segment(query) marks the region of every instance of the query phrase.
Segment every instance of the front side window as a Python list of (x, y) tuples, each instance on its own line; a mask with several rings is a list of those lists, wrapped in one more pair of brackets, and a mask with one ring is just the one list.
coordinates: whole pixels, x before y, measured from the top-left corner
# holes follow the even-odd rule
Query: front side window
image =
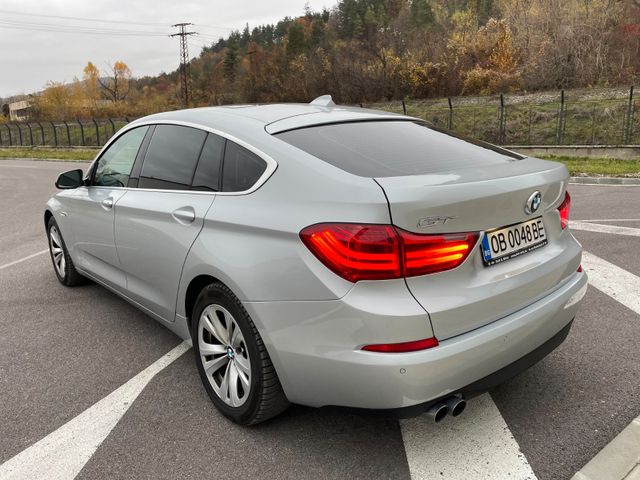
[(147, 125), (130, 130), (123, 134), (103, 153), (98, 162), (92, 184), (98, 186), (122, 187), (126, 186), (134, 163), (141, 144), (148, 129)]
[(138, 184), (138, 188), (177, 189), (189, 189), (207, 133), (195, 128), (172, 125), (157, 125), (150, 141), (144, 160)]
[(247, 149), (231, 141), (227, 141), (224, 157), (222, 189), (225, 192), (241, 192), (249, 189), (255, 184), (265, 171), (267, 166), (264, 160)]

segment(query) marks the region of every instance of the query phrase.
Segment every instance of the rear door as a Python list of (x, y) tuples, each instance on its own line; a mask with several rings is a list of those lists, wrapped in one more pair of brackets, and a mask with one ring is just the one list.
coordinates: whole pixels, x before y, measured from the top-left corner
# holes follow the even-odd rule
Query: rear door
[[(156, 125), (142, 162), (134, 170), (136, 176), (129, 184), (133, 186), (118, 203), (115, 222), (115, 235), (118, 254), (127, 279), (127, 291), (132, 298), (156, 314), (169, 321), (174, 321), (177, 290), (186, 256), (203, 226), (204, 217), (214, 201), (215, 193), (219, 188), (218, 181), (225, 139), (195, 128), (173, 125)], [(192, 189), (192, 181), (197, 188)]]

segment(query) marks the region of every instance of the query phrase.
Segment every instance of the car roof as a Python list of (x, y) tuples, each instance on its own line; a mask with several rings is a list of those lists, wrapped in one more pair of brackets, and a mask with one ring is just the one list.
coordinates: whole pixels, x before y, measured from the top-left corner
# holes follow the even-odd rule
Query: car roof
[(196, 108), (159, 113), (139, 119), (135, 122), (168, 121), (177, 121), (201, 125), (236, 135), (248, 127), (260, 128), (270, 134), (322, 124), (391, 119), (396, 120), (402, 119), (416, 120), (410, 117), (383, 111), (355, 107), (333, 106), (322, 106), (314, 104), (292, 104), (283, 104), (238, 105)]

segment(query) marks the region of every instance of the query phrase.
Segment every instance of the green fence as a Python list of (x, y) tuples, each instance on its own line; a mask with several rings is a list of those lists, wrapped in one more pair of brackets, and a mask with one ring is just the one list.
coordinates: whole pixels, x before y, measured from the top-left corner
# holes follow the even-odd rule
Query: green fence
[(129, 122), (129, 118), (122, 119), (87, 119), (68, 121), (52, 121), (30, 122), (0, 123), (0, 146), (41, 146), (64, 147), (98, 147), (104, 145), (113, 134)]
[(553, 101), (529, 102), (524, 101), (510, 102), (507, 96), (488, 97), (471, 103), (465, 98), (453, 98), (442, 100), (410, 100), (382, 103), (367, 106), (409, 115), (424, 119), (441, 128), (448, 129), (460, 134), (498, 144), (515, 145), (628, 145), (640, 143), (640, 114), (635, 113), (640, 106), (640, 99), (635, 98), (632, 86), (626, 98), (617, 98), (590, 100), (573, 100), (561, 91)]

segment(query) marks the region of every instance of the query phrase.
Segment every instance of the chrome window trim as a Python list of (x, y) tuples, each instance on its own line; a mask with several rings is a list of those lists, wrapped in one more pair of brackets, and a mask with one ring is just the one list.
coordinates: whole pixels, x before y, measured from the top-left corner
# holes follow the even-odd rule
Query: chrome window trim
[(89, 173), (94, 168), (94, 164), (99, 161), (104, 152), (122, 135), (128, 131), (135, 128), (144, 126), (173, 125), (194, 128), (214, 134), (236, 143), (250, 151), (266, 162), (267, 167), (263, 173), (253, 185), (247, 190), (236, 192), (215, 192), (194, 190), (172, 189), (160, 189), (129, 187), (114, 187), (90, 185), (90, 187), (99, 188), (104, 188), (120, 190), (133, 190), (140, 191), (180, 193), (214, 195), (234, 196), (245, 195), (252, 193), (261, 187), (270, 177), (278, 167), (278, 163), (269, 155), (246, 142), (234, 136), (211, 127), (195, 123), (176, 120), (151, 120), (147, 121), (135, 121), (122, 128), (113, 136), (109, 140), (100, 151), (88, 169)]

